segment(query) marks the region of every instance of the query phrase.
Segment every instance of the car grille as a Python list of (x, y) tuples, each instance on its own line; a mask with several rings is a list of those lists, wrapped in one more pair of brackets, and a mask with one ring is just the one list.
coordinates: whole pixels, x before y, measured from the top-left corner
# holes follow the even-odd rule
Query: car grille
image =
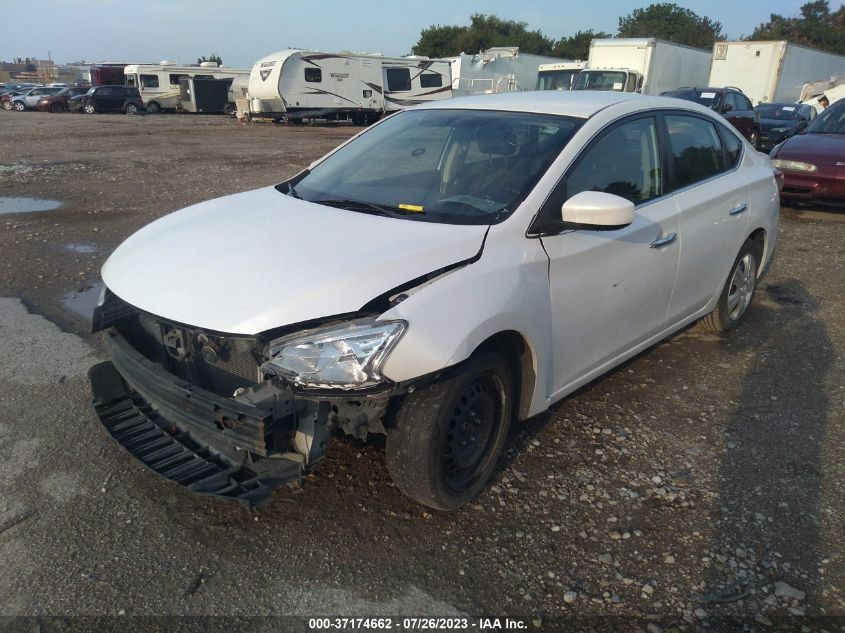
[[(123, 304), (130, 309), (123, 312), (119, 322), (113, 324), (133, 347), (150, 360), (157, 363), (173, 374), (221, 396), (232, 396), (237, 389), (252, 386), (261, 381), (259, 342), (256, 337), (225, 336), (195, 328), (185, 327), (139, 311)], [(121, 301), (112, 295), (111, 301)]]

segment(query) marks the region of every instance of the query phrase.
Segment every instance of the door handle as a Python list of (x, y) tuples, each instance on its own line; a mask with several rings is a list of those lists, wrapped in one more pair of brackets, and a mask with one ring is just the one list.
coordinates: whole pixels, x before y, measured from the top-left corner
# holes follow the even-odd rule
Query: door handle
[(650, 244), (650, 248), (659, 248), (663, 246), (667, 245), (673, 242), (677, 239), (677, 234), (673, 232), (663, 237), (658, 238)]
[(738, 215), (746, 211), (747, 209), (747, 204), (743, 203), (743, 204), (737, 206), (733, 208), (729, 211), (729, 215), (732, 216)]

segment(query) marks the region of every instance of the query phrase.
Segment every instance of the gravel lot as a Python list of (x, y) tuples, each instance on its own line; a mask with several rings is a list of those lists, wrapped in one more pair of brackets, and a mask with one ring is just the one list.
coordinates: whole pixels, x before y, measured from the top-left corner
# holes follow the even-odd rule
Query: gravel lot
[[(338, 438), (321, 468), (299, 486), (278, 490), (272, 503), (253, 512), (190, 495), (149, 473), (110, 440), (90, 409), (86, 369), (103, 356), (99, 341), (63, 299), (96, 284), (104, 257), (124, 238), (156, 217), (201, 200), (278, 182), (352, 135), (357, 127), (245, 125), (224, 117), (18, 114), (0, 114), (0, 195), (59, 199), (61, 209), (0, 217), (0, 312), (0, 615), (90, 616), (444, 615), (453, 614), (515, 616), (543, 629), (736, 630), (841, 630), (845, 622), (845, 354), (845, 212), (782, 209), (778, 252), (742, 328), (725, 338), (690, 329), (650, 350), (514, 430), (497, 481), (470, 507), (455, 513), (428, 512), (402, 496), (389, 480), (381, 444)], [(306, 629), (303, 621), (247, 621), (243, 630)]]

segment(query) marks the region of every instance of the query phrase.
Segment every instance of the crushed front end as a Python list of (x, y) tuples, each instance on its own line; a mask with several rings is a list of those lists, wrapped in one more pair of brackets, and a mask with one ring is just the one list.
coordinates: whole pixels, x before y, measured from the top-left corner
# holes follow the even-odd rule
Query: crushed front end
[(211, 495), (252, 506), (268, 501), (275, 486), (297, 480), (322, 458), (336, 428), (365, 439), (369, 432), (384, 433), (382, 418), (396, 386), (382, 383), (354, 392), (330, 387), (311, 391), (267, 367), (274, 337), (229, 335), (174, 323), (139, 310), (107, 291), (94, 313), (93, 331), (102, 331), (110, 360), (95, 366), (89, 372), (96, 411), (104, 427), (116, 441), (151, 470), (199, 494)]

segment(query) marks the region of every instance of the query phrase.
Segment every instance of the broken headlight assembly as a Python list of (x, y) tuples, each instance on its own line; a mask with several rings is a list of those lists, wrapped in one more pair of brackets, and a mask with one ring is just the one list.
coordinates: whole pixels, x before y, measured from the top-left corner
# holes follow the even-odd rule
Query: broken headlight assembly
[(267, 353), (268, 360), (260, 367), (264, 373), (280, 377), (299, 387), (319, 388), (356, 389), (370, 387), (386, 382), (380, 373), (382, 364), (407, 327), (407, 321), (379, 321), (369, 318), (302, 332), (270, 342)]

